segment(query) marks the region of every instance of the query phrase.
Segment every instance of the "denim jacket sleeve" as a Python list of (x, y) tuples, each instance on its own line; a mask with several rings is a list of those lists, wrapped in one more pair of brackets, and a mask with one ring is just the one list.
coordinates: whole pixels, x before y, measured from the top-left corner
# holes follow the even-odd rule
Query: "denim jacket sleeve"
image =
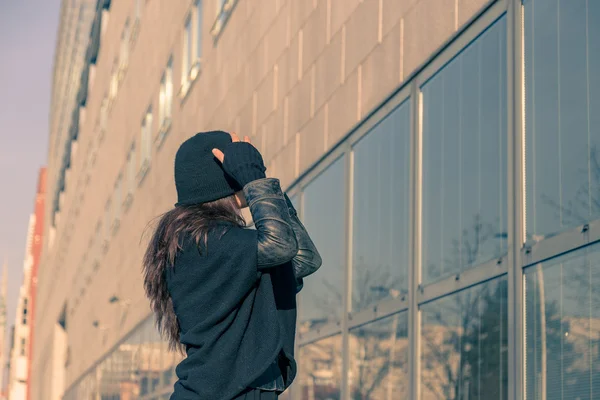
[(322, 261), (321, 257), (317, 249), (304, 226), (299, 219), (296, 211), (288, 196), (285, 195), (286, 202), (291, 216), (291, 222), (298, 245), (298, 251), (296, 255), (292, 260), (293, 265), (297, 280), (300, 285), (302, 284), (302, 279), (307, 276), (310, 275), (320, 268)]
[(291, 216), (284, 195), (281, 190), (279, 180), (271, 178), (266, 178), (253, 181), (244, 186), (243, 190), (252, 215), (258, 238), (258, 246), (257, 261), (259, 270), (278, 266), (292, 261), (298, 252), (298, 242), (292, 225)]

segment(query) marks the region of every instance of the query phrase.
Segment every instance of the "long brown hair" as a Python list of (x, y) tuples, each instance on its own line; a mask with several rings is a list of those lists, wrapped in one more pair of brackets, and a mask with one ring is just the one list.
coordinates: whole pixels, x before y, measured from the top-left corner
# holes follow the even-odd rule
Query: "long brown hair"
[(217, 223), (224, 222), (239, 226), (244, 226), (245, 222), (239, 211), (235, 197), (231, 196), (216, 201), (187, 206), (178, 206), (155, 219), (153, 224), (149, 224), (148, 228), (155, 224), (155, 227), (144, 256), (142, 268), (145, 292), (150, 301), (150, 305), (156, 316), (156, 323), (159, 333), (168, 341), (169, 349), (183, 352), (184, 348), (179, 341), (180, 329), (175, 313), (172, 300), (167, 288), (165, 273), (166, 268), (172, 267), (178, 252), (181, 250), (182, 240), (186, 235), (195, 238), (197, 244), (206, 243), (208, 231), (216, 227)]

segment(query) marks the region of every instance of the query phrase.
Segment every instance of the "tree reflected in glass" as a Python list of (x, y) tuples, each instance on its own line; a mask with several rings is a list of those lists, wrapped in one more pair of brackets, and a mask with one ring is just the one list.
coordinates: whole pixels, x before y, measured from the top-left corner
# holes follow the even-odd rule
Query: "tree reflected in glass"
[(507, 283), (504, 277), (440, 299), (422, 306), (421, 386), (422, 400), (442, 399), (446, 400), (461, 399), (490, 400), (508, 398), (508, 382)]
[(409, 377), (408, 354), (408, 313), (404, 312), (354, 329), (350, 331), (349, 347), (350, 355), (350, 369), (349, 374), (350, 392), (352, 400), (388, 400), (408, 398)]
[(299, 396), (300, 400), (341, 400), (342, 364), (342, 340), (341, 335), (335, 335), (304, 346), (300, 350), (298, 361), (298, 366), (299, 372), (294, 390), (299, 392)]
[(423, 221), (422, 225), (423, 283), (429, 283), (502, 256), (507, 252), (507, 141), (506, 128), (507, 124), (506, 17), (502, 17), (491, 26), (427, 82), (422, 87), (423, 110), (422, 115), (423, 167)]
[(528, 398), (543, 398), (547, 400), (568, 398), (579, 399), (594, 399), (600, 385), (600, 291), (597, 287), (600, 280), (600, 245), (595, 245), (564, 256), (527, 268), (525, 272), (525, 299), (526, 361), (526, 387)]
[(524, 33), (526, 161), (526, 212), (527, 240), (535, 242), (578, 226), (600, 217), (600, 136), (598, 132), (600, 125), (600, 78), (596, 72), (600, 67), (600, 1), (587, 1), (524, 0)]
[(336, 161), (321, 174), (306, 186), (303, 195), (303, 207), (302, 218), (305, 225), (321, 255), (323, 262), (322, 266), (317, 273), (306, 278), (304, 288), (300, 294), (300, 331), (313, 328), (331, 321), (339, 321), (342, 313), (342, 295), (346, 255), (345, 250), (345, 228), (346, 224), (345, 211), (345, 166), (344, 157)]
[[(392, 289), (406, 294), (408, 287), (409, 206), (410, 192), (409, 188), (410, 166), (410, 102), (406, 101), (395, 109), (373, 128), (353, 147), (353, 247), (352, 274), (353, 286), (351, 306), (354, 311), (361, 310), (387, 297)], [(384, 289), (376, 293), (365, 289), (364, 286), (378, 285)]]

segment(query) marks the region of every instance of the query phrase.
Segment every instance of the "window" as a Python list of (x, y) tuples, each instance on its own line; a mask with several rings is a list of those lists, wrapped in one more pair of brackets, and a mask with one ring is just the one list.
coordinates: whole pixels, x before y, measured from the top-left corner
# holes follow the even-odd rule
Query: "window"
[(198, 0), (195, 5), (196, 23), (196, 27), (195, 29), (196, 33), (195, 38), (196, 36), (196, 59), (201, 62), (203, 53), (203, 25), (204, 27), (203, 20), (203, 13), (202, 0)]
[(121, 217), (121, 209), (123, 201), (122, 196), (122, 174), (119, 174), (115, 184), (114, 195), (113, 218), (113, 224), (115, 225), (112, 227), (116, 229), (118, 225)]
[(600, 76), (597, 72), (600, 68), (600, 2), (588, 1), (524, 0), (524, 64), (526, 99), (525, 110), (526, 158), (526, 218), (527, 240), (536, 241), (600, 218), (600, 114)]
[(185, 25), (184, 37), (183, 46), (182, 81), (182, 86), (188, 86), (190, 78), (190, 73), (192, 66), (193, 51), (192, 50), (193, 43), (192, 28), (192, 20), (190, 16)]
[(20, 350), (20, 354), (21, 356), (25, 356), (26, 352), (26, 340), (25, 338), (21, 338)]
[(112, 71), (111, 72), (111, 76), (109, 94), (109, 100), (112, 105), (112, 101), (113, 102), (117, 95), (119, 86), (119, 63), (118, 58), (115, 58), (113, 65)]
[(142, 8), (142, 4), (143, 0), (135, 0), (135, 7), (134, 11), (135, 13), (135, 17), (136, 21), (139, 20), (140, 20), (141, 16)]
[(342, 367), (342, 339), (341, 335), (335, 335), (307, 345), (301, 348), (299, 352), (299, 374), (296, 385), (299, 386), (299, 393), (309, 393), (313, 395), (302, 396), (302, 399), (341, 399)]
[(319, 271), (319, 279), (314, 279), (302, 289), (300, 324), (306, 329), (323, 324), (329, 321), (339, 321), (343, 309), (342, 300), (343, 296), (346, 259), (345, 254), (345, 185), (344, 181), (345, 173), (345, 158), (340, 158), (330, 166), (319, 176), (307, 185), (304, 191), (302, 219), (322, 257), (323, 265)]
[(142, 2), (145, 0), (135, 0), (134, 9), (134, 18), (132, 26), (130, 32), (129, 36), (130, 48), (135, 44), (138, 35), (142, 11)]
[(163, 141), (171, 125), (173, 92), (173, 81), (172, 58), (170, 58), (162, 78), (161, 81), (159, 97), (159, 122), (160, 126), (157, 139), (159, 144)]
[[(113, 216), (111, 210), (111, 206), (112, 204), (110, 200), (108, 200), (105, 207), (104, 216), (104, 242), (105, 242), (104, 246), (105, 248), (112, 234), (112, 230)], [(102, 250), (105, 251), (106, 249)]]
[(422, 87), (422, 146), (423, 206), (422, 238), (423, 282), (427, 283), (461, 271), (472, 266), (493, 260), (505, 254), (507, 247), (507, 136), (506, 21), (504, 17), (489, 28)]
[(120, 58), (119, 56), (120, 64), (120, 68), (122, 72), (127, 68), (129, 59), (130, 38), (131, 34), (130, 21), (127, 19), (124, 26), (123, 31), (121, 38), (120, 49)]
[(408, 312), (403, 312), (350, 330), (349, 342), (350, 356), (349, 364), (350, 399), (409, 399), (409, 369), (408, 360), (409, 354), (408, 331)]
[(24, 297), (23, 302), (22, 319), (22, 323), (23, 325), (27, 325), (28, 306), (28, 299)]
[(600, 384), (600, 344), (599, 340), (600, 324), (600, 291), (597, 286), (600, 281), (600, 245), (596, 244), (558, 258), (529, 267), (525, 271), (524, 289), (525, 293), (525, 363), (526, 399), (589, 399), (596, 398)]
[(508, 291), (506, 278), (500, 278), (445, 297), (422, 306), (421, 349), (421, 393), (423, 399), (452, 399), (499, 400), (508, 398), (508, 314), (507, 301)]
[(107, 9), (103, 8), (101, 16), (101, 36), (103, 37), (105, 33), (108, 26), (109, 19), (110, 15), (109, 11)]
[(186, 94), (190, 84), (197, 78), (200, 69), (202, 54), (203, 36), (202, 32), (203, 28), (203, 13), (202, 0), (198, 0), (195, 4), (185, 24), (183, 46), (182, 81), (182, 88), (181, 92), (182, 98)]
[(101, 220), (99, 220), (96, 225), (95, 232), (95, 234), (93, 238), (94, 242), (93, 247), (94, 245), (94, 250), (95, 262), (99, 262), (98, 261), (102, 252), (103, 243), (102, 236), (102, 224)]
[[(152, 111), (151, 107), (149, 107), (142, 121), (141, 128), (141, 143), (140, 174), (144, 175), (149, 167), (151, 159), (152, 145)], [(143, 177), (141, 175), (140, 179)]]
[(101, 138), (106, 133), (108, 120), (108, 97), (105, 95), (102, 101), (100, 109), (100, 115), (99, 126)]
[(216, 8), (216, 19), (213, 25), (211, 32), (215, 41), (219, 37), (232, 12), (233, 8), (237, 2), (237, 0), (214, 0)]
[(355, 310), (363, 309), (387, 297), (397, 297), (401, 294), (407, 294), (408, 284), (409, 203), (410, 147), (410, 103), (406, 101), (385, 118), (354, 146), (353, 153), (354, 186), (353, 191), (353, 263), (352, 278), (353, 282), (352, 307)]
[(127, 160), (127, 197), (126, 202), (128, 203), (130, 202), (136, 187), (136, 148), (135, 143), (132, 143), (129, 152)]

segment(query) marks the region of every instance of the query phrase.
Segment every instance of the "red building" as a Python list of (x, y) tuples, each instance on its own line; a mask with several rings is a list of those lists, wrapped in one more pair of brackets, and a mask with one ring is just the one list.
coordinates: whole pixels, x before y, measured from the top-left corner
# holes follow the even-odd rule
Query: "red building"
[[(42, 167), (39, 172), (38, 183), (34, 208), (35, 222), (33, 233), (33, 238), (31, 248), (32, 264), (30, 277), (29, 294), (30, 303), (29, 310), (30, 315), (28, 319), (30, 320), (29, 339), (29, 348), (27, 354), (27, 376), (31, 377), (31, 364), (34, 344), (33, 341), (35, 325), (34, 327), (36, 305), (37, 279), (43, 244), (42, 238), (44, 227), (44, 217), (46, 193), (46, 168)], [(26, 398), (30, 400), (30, 379), (27, 379), (27, 385)]]

